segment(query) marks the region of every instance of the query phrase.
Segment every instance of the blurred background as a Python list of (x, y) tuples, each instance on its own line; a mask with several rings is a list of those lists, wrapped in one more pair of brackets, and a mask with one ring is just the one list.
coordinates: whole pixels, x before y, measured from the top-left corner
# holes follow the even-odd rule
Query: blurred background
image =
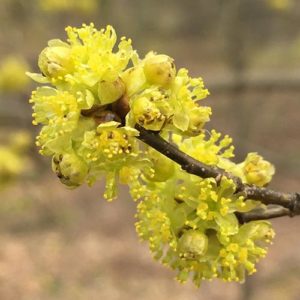
[(300, 218), (284, 218), (273, 221), (277, 235), (267, 257), (258, 266), (258, 272), (244, 284), (204, 282), (199, 290), (191, 284), (182, 285), (173, 280), (174, 273), (152, 260), (146, 244), (139, 242), (134, 229), (135, 204), (130, 200), (126, 187), (121, 187), (118, 201), (109, 204), (102, 199), (102, 182), (91, 188), (84, 186), (72, 191), (65, 188), (51, 171), (50, 160), (40, 157), (33, 141), (38, 129), (31, 125), (31, 108), (28, 102), (31, 90), (36, 86), (23, 74), (26, 70), (37, 71), (37, 56), (51, 38), (65, 38), (64, 26), (94, 22), (97, 28), (112, 24), (120, 35), (132, 38), (134, 46), (142, 56), (152, 50), (172, 56), (178, 67), (187, 67), (194, 76), (202, 76), (211, 94), (204, 103), (213, 107), (213, 116), (209, 126), (232, 136), (236, 147), (236, 160), (242, 160), (248, 152), (257, 151), (276, 166), (277, 172), (271, 187), (283, 191), (300, 191), (300, 117), (300, 1), (294, 0), (167, 0), (163, 1), (115, 0), (0, 0), (0, 246), (0, 299), (10, 300), (87, 299), (135, 299), (154, 300), (167, 299), (239, 299), (243, 300), (256, 299), (300, 299), (300, 240), (298, 234)]

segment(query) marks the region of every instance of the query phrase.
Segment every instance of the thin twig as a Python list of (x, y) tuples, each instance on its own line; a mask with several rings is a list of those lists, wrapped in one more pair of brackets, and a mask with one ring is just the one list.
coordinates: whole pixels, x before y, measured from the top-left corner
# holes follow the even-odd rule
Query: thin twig
[(236, 213), (236, 215), (240, 223), (243, 224), (251, 221), (260, 220), (264, 220), (281, 217), (288, 216), (290, 216), (290, 210), (281, 206), (275, 205), (271, 205), (266, 208), (258, 208), (246, 213)]
[(269, 189), (246, 184), (243, 184), (240, 179), (216, 167), (206, 165), (200, 162), (183, 152), (175, 145), (163, 139), (158, 132), (149, 131), (138, 125), (136, 125), (136, 129), (140, 132), (139, 139), (145, 143), (180, 165), (182, 169), (191, 174), (196, 175), (202, 178), (215, 178), (218, 183), (224, 175), (225, 176), (233, 180), (236, 185), (236, 193), (243, 195), (247, 199), (257, 200), (267, 205), (274, 204), (279, 205), (288, 210), (288, 215), (292, 217), (292, 216), (300, 214), (300, 193), (285, 193), (274, 191)]
[(266, 188), (254, 186), (244, 185), (242, 192), (245, 196), (245, 198), (254, 200), (258, 200), (267, 205), (272, 204), (279, 205), (283, 207), (288, 209), (292, 215), (300, 213), (300, 193), (285, 193), (276, 191)]

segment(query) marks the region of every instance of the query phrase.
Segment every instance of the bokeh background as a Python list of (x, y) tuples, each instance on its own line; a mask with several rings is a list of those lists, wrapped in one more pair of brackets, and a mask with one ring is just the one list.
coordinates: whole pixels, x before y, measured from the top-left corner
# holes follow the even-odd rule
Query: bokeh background
[(175, 274), (152, 260), (146, 244), (139, 243), (134, 228), (135, 204), (130, 200), (126, 187), (121, 187), (119, 199), (111, 204), (102, 199), (103, 182), (91, 188), (85, 186), (74, 190), (67, 190), (52, 173), (49, 160), (39, 156), (33, 141), (38, 129), (31, 125), (30, 91), (36, 86), (24, 76), (25, 70), (37, 71), (37, 57), (50, 38), (65, 38), (64, 27), (68, 25), (76, 26), (93, 21), (98, 28), (112, 23), (120, 36), (132, 37), (134, 47), (143, 55), (152, 50), (172, 56), (178, 67), (187, 67), (194, 76), (202, 76), (211, 94), (205, 103), (213, 108), (213, 117), (209, 126), (232, 136), (236, 146), (236, 160), (242, 160), (248, 151), (256, 151), (275, 164), (277, 172), (271, 187), (283, 191), (300, 191), (300, 0), (152, 0), (0, 0), (0, 299), (13, 300), (141, 299), (145, 300), (176, 299), (239, 299), (243, 300), (256, 299), (300, 299), (300, 243), (299, 234), (300, 218), (282, 218), (273, 221), (277, 235), (267, 257), (258, 266), (258, 272), (243, 284), (206, 282), (198, 289), (191, 284), (180, 285), (173, 278)]

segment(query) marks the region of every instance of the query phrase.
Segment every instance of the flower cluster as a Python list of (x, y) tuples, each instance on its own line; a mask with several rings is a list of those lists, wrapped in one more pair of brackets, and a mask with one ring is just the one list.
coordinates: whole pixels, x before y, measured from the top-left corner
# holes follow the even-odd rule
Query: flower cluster
[(38, 3), (40, 8), (44, 11), (49, 12), (70, 11), (77, 11), (85, 13), (92, 13), (93, 11), (97, 10), (99, 3), (100, 0), (87, 0), (83, 1), (79, 0), (39, 0)]
[[(85, 182), (92, 184), (101, 176), (106, 174), (108, 178), (115, 177), (123, 166), (133, 163), (139, 153), (137, 142), (135, 138), (137, 131), (129, 126), (121, 126), (121, 120), (113, 110), (112, 105), (125, 96), (125, 86), (120, 76), (129, 63), (136, 55), (131, 46), (131, 41), (121, 38), (117, 51), (113, 51), (117, 40), (116, 33), (110, 25), (105, 30), (97, 31), (91, 23), (90, 27), (85, 25), (81, 28), (66, 28), (68, 39), (67, 43), (60, 40), (52, 40), (40, 54), (38, 63), (42, 74), (28, 73), (29, 76), (38, 82), (52, 85), (37, 88), (32, 94), (30, 101), (33, 105), (33, 123), (43, 125), (40, 133), (37, 138), (37, 144), (41, 149), (41, 154), (53, 157), (53, 170), (64, 184), (70, 187), (76, 187)], [(115, 195), (115, 191), (111, 191), (105, 195)], [(108, 179), (108, 188), (116, 185), (110, 184)]]
[[(41, 74), (27, 73), (36, 82), (52, 85), (37, 88), (32, 94), (30, 101), (33, 105), (33, 123), (43, 125), (37, 141), (41, 154), (53, 157), (53, 169), (62, 182), (70, 187), (75, 187), (85, 182), (92, 184), (103, 174), (110, 174), (108, 178), (115, 178), (124, 166), (138, 164), (141, 159), (140, 151), (135, 137), (138, 133), (134, 128), (136, 123), (147, 129), (158, 131), (172, 129), (187, 135), (194, 135), (200, 132), (205, 122), (209, 121), (210, 108), (200, 106), (195, 102), (204, 98), (209, 94), (200, 78), (191, 78), (184, 68), (177, 72), (172, 58), (151, 52), (141, 60), (131, 46), (131, 41), (122, 37), (115, 51), (117, 39), (114, 29), (110, 26), (99, 31), (92, 25), (76, 28), (66, 27), (68, 37), (67, 42), (52, 39), (40, 54), (38, 62)], [(69, 171), (65, 162), (71, 160), (76, 166), (75, 170)], [(105, 194), (115, 195), (114, 190)], [(70, 173), (76, 172), (77, 176), (71, 176)]]
[(28, 132), (24, 131), (16, 132), (7, 140), (1, 141), (0, 148), (0, 190), (4, 188), (18, 176), (24, 172), (29, 161), (25, 154), (31, 142), (31, 138)]
[(166, 55), (150, 52), (142, 60), (131, 46), (131, 41), (122, 37), (116, 48), (117, 37), (111, 25), (99, 31), (92, 25), (76, 28), (67, 27), (68, 41), (52, 40), (40, 55), (38, 64), (42, 74), (27, 74), (34, 80), (47, 86), (37, 88), (32, 94), (34, 124), (43, 125), (37, 140), (41, 154), (52, 157), (52, 168), (62, 183), (70, 187), (76, 187), (84, 183), (92, 184), (102, 176), (106, 176), (105, 198), (109, 200), (116, 198), (117, 180), (128, 185), (133, 199), (138, 202), (136, 229), (141, 239), (149, 242), (149, 247), (155, 258), (178, 272), (178, 280), (184, 281), (191, 276), (197, 286), (204, 279), (221, 278), (228, 281), (243, 281), (246, 273), (255, 273), (255, 263), (266, 254), (266, 244), (270, 242), (274, 234), (268, 222), (253, 222), (243, 225), (239, 224), (236, 213), (249, 211), (262, 204), (251, 200), (245, 200), (242, 194), (236, 193), (235, 183), (230, 179), (224, 177), (218, 183), (212, 178), (203, 179), (186, 173), (176, 164), (155, 150), (145, 145), (141, 146), (137, 139), (139, 133), (135, 128), (137, 124), (147, 130), (154, 131), (189, 155), (208, 165), (217, 166), (237, 176), (245, 183), (265, 186), (272, 178), (275, 168), (256, 153), (250, 153), (242, 163), (236, 164), (230, 159), (234, 156), (231, 138), (212, 131), (203, 130), (203, 126), (210, 120), (211, 108), (198, 103), (209, 94), (201, 78), (191, 78), (185, 68), (177, 70), (173, 59)]
[[(204, 179), (185, 173), (172, 162), (166, 158), (163, 159), (174, 165), (171, 172), (166, 171), (169, 176), (165, 176), (163, 181), (153, 180), (159, 167), (166, 170), (167, 162), (163, 163), (161, 156), (160, 164), (153, 167), (155, 171), (153, 176), (145, 170), (139, 178), (135, 178), (134, 189), (138, 194), (140, 201), (137, 208), (137, 218), (136, 229), (141, 239), (149, 242), (149, 246), (154, 258), (178, 272), (177, 279), (182, 282), (191, 277), (197, 286), (204, 279), (220, 278), (227, 281), (238, 281), (242, 282), (245, 278), (246, 273), (251, 274), (255, 272), (255, 263), (266, 254), (266, 245), (272, 241), (274, 233), (269, 222), (260, 221), (252, 222), (244, 225), (240, 225), (236, 216), (235, 212), (247, 212), (260, 205), (259, 203), (251, 200), (245, 200), (243, 196), (235, 193), (236, 189), (234, 182), (224, 177), (218, 185), (214, 179)], [(200, 152), (198, 159), (210, 163), (217, 163), (218, 156), (213, 157), (213, 152), (217, 153), (219, 149), (212, 147), (210, 153)], [(200, 151), (210, 139), (202, 141), (199, 146)], [(137, 193), (133, 193), (133, 197), (137, 198)], [(186, 146), (183, 142), (182, 147)]]
[(294, 5), (294, 0), (266, 0), (267, 3), (270, 8), (274, 10), (281, 11), (289, 11)]
[(146, 55), (145, 59), (137, 63), (135, 67), (128, 69), (123, 79), (129, 91), (128, 96), (131, 109), (127, 117), (127, 121), (130, 126), (138, 124), (146, 129), (155, 131), (168, 130), (177, 131), (181, 134), (190, 135), (188, 136), (199, 134), (205, 123), (209, 120), (211, 113), (210, 107), (203, 106), (199, 106), (197, 101), (204, 99), (209, 94), (207, 89), (205, 89), (201, 78), (192, 78), (188, 75), (188, 71), (182, 68), (176, 73), (175, 65), (173, 61), (169, 56), (163, 55), (157, 55), (152, 52)]
[(27, 89), (29, 84), (29, 80), (27, 76), (25, 76), (25, 71), (28, 70), (28, 65), (24, 59), (13, 56), (9, 56), (4, 59), (0, 62), (0, 92), (22, 92)]

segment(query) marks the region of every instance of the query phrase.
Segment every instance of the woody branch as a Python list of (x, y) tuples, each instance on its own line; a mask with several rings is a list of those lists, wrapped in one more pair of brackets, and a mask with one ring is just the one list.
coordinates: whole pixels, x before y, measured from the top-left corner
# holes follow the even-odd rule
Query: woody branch
[(225, 176), (233, 180), (236, 185), (236, 192), (248, 199), (256, 200), (268, 206), (264, 209), (257, 209), (247, 213), (241, 213), (237, 214), (240, 223), (243, 223), (255, 220), (268, 219), (284, 216), (288, 216), (292, 217), (300, 214), (300, 193), (284, 193), (266, 188), (242, 183), (241, 179), (216, 167), (209, 166), (202, 163), (178, 149), (175, 145), (163, 139), (158, 132), (149, 131), (136, 124), (136, 128), (139, 132), (139, 139), (159, 152), (180, 165), (182, 169), (191, 174), (204, 178), (215, 178), (218, 183), (224, 175)]

